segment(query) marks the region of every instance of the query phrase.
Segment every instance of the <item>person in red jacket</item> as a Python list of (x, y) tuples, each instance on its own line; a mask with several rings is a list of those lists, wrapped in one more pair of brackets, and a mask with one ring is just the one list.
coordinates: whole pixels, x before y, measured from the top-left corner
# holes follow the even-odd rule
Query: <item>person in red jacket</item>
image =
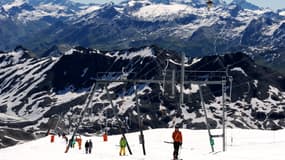
[(179, 130), (179, 127), (177, 126), (175, 126), (175, 130), (172, 135), (174, 147), (174, 151), (173, 154), (174, 160), (177, 160), (178, 158), (179, 148), (182, 144), (182, 134)]

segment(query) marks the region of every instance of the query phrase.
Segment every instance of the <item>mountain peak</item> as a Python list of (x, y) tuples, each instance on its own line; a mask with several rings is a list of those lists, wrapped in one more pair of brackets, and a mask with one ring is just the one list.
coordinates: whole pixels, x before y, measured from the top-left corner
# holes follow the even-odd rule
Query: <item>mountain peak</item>
[(28, 0), (29, 3), (34, 5), (45, 4), (51, 3), (52, 4), (62, 4), (60, 5), (65, 4), (74, 4), (75, 2), (68, 0)]
[(7, 4), (3, 5), (3, 7), (6, 11), (10, 10), (10, 9), (15, 7), (19, 7), (26, 3), (26, 1), (24, 0), (16, 0), (9, 3), (5, 3)]
[[(135, 6), (137, 4), (146, 4), (148, 5), (152, 3), (155, 4), (169, 4), (173, 3), (186, 4), (194, 6), (204, 6), (206, 5), (206, 1), (204, 0), (132, 0), (128, 1), (124, 1), (121, 3), (128, 3), (130, 7), (131, 6)], [(223, 3), (219, 0), (213, 0), (213, 3), (216, 5), (221, 4)]]
[(111, 3), (107, 3), (101, 6), (103, 7), (99, 9), (98, 12), (98, 16), (103, 18), (112, 19), (114, 17), (118, 14), (120, 13), (116, 10), (115, 5), (113, 2), (109, 2)]
[(36, 55), (32, 53), (27, 49), (20, 45), (19, 45), (15, 47), (14, 51), (18, 53), (23, 53), (23, 56), (21, 57), (26, 58), (36, 58)]
[(231, 3), (238, 5), (244, 9), (255, 10), (260, 10), (260, 7), (257, 6), (251, 3), (246, 0), (233, 0), (233, 2)]

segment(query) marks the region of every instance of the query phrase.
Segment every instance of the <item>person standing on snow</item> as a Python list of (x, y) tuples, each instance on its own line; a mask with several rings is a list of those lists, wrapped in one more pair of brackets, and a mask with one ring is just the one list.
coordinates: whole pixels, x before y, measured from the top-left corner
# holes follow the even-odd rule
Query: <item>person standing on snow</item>
[(127, 143), (126, 139), (122, 136), (120, 140), (120, 150), (119, 155), (121, 156), (125, 156), (125, 150)]
[(89, 154), (91, 154), (93, 146), (93, 144), (91, 140), (91, 138), (88, 143), (89, 143)]
[(179, 130), (179, 127), (177, 126), (175, 126), (175, 130), (172, 135), (174, 147), (173, 157), (175, 157), (172, 159), (177, 160), (178, 158), (179, 148), (182, 144), (182, 134)]
[(75, 144), (76, 142), (74, 138), (72, 140), (72, 148), (76, 147), (75, 146)]
[(72, 144), (73, 140), (71, 137), (69, 140), (68, 146), (69, 145), (70, 148), (72, 148)]
[(82, 140), (80, 134), (79, 137), (76, 137), (76, 142), (78, 143), (79, 149), (80, 150), (81, 150)]
[(87, 155), (89, 152), (89, 144), (88, 139), (85, 143), (85, 149)]

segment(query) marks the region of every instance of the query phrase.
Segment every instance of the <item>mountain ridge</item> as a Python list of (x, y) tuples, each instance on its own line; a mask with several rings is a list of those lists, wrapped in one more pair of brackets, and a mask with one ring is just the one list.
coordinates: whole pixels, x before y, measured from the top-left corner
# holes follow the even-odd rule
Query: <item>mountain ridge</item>
[[(179, 71), (181, 66), (181, 58), (178, 53), (152, 46), (115, 51), (102, 51), (94, 49), (81, 47), (73, 48), (59, 57), (49, 57), (37, 58), (20, 56), (22, 52), (0, 53), (0, 62), (2, 66), (0, 72), (0, 82), (1, 90), (0, 94), (1, 108), (0, 120), (1, 126), (17, 129), (26, 132), (39, 136), (43, 135), (49, 128), (55, 129), (56, 115), (61, 115), (62, 119), (60, 127), (61, 132), (71, 132), (88, 95), (90, 88), (96, 79), (107, 77), (114, 79), (123, 76), (122, 67), (128, 79), (163, 79), (163, 70), (167, 68), (166, 80), (170, 80), (172, 76), (170, 71), (174, 69)], [(224, 71), (227, 67), (229, 75), (233, 77), (233, 89), (231, 103), (226, 102), (227, 128), (279, 129), (284, 128), (285, 109), (284, 105), (285, 95), (285, 76), (268, 68), (260, 66), (253, 61), (249, 56), (242, 53), (234, 53), (222, 55), (187, 58), (185, 62), (186, 71), (194, 70), (203, 71), (209, 70), (216, 71)], [(184, 86), (184, 104), (179, 108), (179, 93), (180, 73), (176, 72), (176, 78), (175, 97), (173, 98), (170, 84), (166, 84), (165, 90), (161, 84), (138, 84), (138, 97), (142, 115), (144, 128), (165, 128), (172, 127), (175, 122), (192, 129), (205, 129), (206, 127), (200, 102), (198, 85), (193, 84)], [(79, 131), (92, 133), (100, 131), (108, 121), (108, 132), (114, 134), (118, 133), (117, 123), (114, 117), (114, 112), (110, 107), (110, 103), (104, 90), (99, 88), (91, 106), (88, 110)], [(138, 124), (136, 110), (133, 84), (112, 83), (107, 85), (121, 121), (125, 121), (127, 116), (128, 121), (126, 130), (130, 132), (138, 130)], [(217, 85), (202, 86), (202, 90), (208, 111), (210, 128), (221, 128), (221, 86)], [(193, 76), (186, 74), (185, 81), (190, 80)], [(209, 76), (205, 73), (201, 78)]]
[[(54, 1), (35, 1), (37, 2), (20, 1), (24, 8), (14, 5), (13, 9), (6, 11), (2, 9), (3, 14), (0, 18), (0, 37), (0, 50), (11, 50), (18, 45), (22, 45), (31, 50), (39, 56), (46, 55), (58, 46), (81, 46), (89, 48), (97, 48), (101, 50), (117, 50), (150, 45), (155, 45), (172, 50), (183, 52), (190, 56), (199, 56), (229, 53), (242, 51), (242, 52), (251, 54), (258, 59), (260, 63), (274, 68), (280, 71), (285, 72), (279, 64), (284, 61), (281, 49), (284, 45), (284, 26), (285, 18), (281, 9), (275, 12), (269, 9), (257, 8), (246, 1), (242, 0), (237, 0), (230, 4), (226, 4), (222, 2), (215, 2), (216, 5), (208, 11), (204, 2), (200, 1), (170, 1), (160, 2), (143, 0), (145, 1), (134, 1), (124, 2), (117, 4), (112, 3), (100, 5), (93, 4), (85, 5), (68, 1), (64, 2)], [(268, 57), (274, 57), (276, 54), (283, 59), (274, 59), (268, 64)], [(2, 6), (11, 4), (3, 2)], [(13, 31), (9, 29), (13, 27)]]

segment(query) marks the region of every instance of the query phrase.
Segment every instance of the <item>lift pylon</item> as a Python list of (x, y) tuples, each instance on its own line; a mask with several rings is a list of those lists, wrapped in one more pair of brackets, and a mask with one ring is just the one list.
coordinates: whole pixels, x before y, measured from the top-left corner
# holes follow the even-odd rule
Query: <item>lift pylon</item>
[(71, 145), (72, 141), (73, 140), (74, 140), (76, 134), (80, 125), (81, 125), (84, 115), (84, 114), (89, 106), (91, 105), (93, 97), (95, 93), (97, 87), (97, 83), (94, 83), (91, 88), (91, 91), (90, 91), (85, 103), (85, 107), (82, 110), (80, 114), (79, 120), (73, 133), (71, 139), (66, 147), (65, 153), (67, 153)]

